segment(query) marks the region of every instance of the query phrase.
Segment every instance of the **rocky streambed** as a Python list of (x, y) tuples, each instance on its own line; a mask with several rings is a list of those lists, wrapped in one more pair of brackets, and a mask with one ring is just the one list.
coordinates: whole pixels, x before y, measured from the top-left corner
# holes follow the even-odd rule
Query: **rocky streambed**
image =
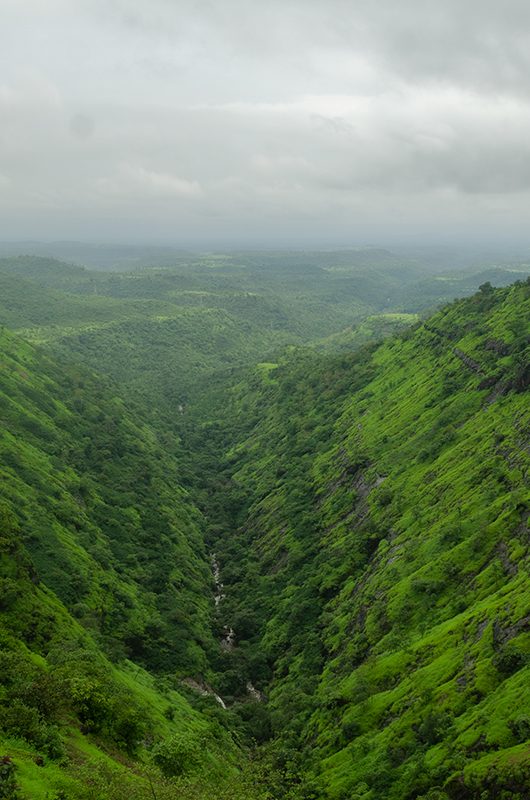
[[(226, 596), (221, 576), (221, 570), (219, 562), (215, 553), (211, 553), (211, 558), (212, 572), (215, 586), (214, 597), (215, 608), (219, 609)], [(224, 625), (220, 641), (220, 645), (223, 650), (229, 652), (234, 650), (237, 645), (237, 639), (236, 632), (232, 626)], [(265, 698), (262, 692), (255, 688), (251, 681), (248, 681), (246, 685), (247, 692), (250, 697), (257, 702), (264, 702)]]

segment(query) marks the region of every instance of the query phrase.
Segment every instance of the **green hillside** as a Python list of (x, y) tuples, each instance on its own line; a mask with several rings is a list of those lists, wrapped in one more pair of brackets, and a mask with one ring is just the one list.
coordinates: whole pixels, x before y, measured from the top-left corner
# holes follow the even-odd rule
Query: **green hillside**
[[(58, 364), (27, 344), (5, 333), (2, 337), (2, 370), (0, 374), (0, 402), (3, 424), (0, 434), (2, 496), (17, 519), (23, 540), (37, 571), (48, 587), (111, 648), (152, 664), (167, 661), (167, 667), (189, 663), (189, 668), (204, 669), (204, 648), (208, 646), (207, 611), (211, 578), (202, 541), (201, 520), (178, 481), (179, 467), (167, 446), (164, 450), (155, 432), (143, 424), (140, 409), (116, 396), (105, 382), (82, 369)], [(173, 623), (178, 616), (181, 624), (178, 633)]]
[[(179, 482), (179, 469), (171, 451), (143, 421), (141, 409), (120, 399), (104, 381), (83, 369), (59, 364), (34, 347), (4, 331), (1, 336), (0, 383), (0, 605), (2, 624), (0, 630), (0, 749), (13, 758), (4, 768), (6, 784), (13, 768), (23, 796), (37, 800), (52, 797), (146, 797), (150, 791), (148, 770), (159, 766), (165, 775), (183, 775), (190, 783), (185, 796), (202, 797), (214, 781), (230, 797), (245, 785), (237, 766), (241, 758), (214, 699), (208, 699), (202, 713), (193, 709), (182, 679), (208, 680), (214, 676), (209, 664), (217, 647), (209, 622), (214, 602), (210, 566), (202, 535), (203, 520)], [(165, 787), (158, 771), (153, 777), (159, 797), (173, 796), (174, 786)]]
[[(489, 284), (421, 321), (419, 315), (435, 298), (418, 285), (418, 272), (382, 251), (356, 254), (298, 254), (183, 257), (177, 265), (130, 273), (95, 273), (48, 259), (10, 259), (0, 266), (1, 320), (0, 351), (0, 798), (28, 800), (220, 799), (258, 800), (525, 800), (530, 782), (530, 586), (528, 581), (530, 282), (493, 290)], [(393, 285), (397, 296), (390, 308), (382, 295)]]
[(308, 791), (334, 798), (440, 798), (525, 797), (530, 775), (529, 717), (530, 591), (528, 572), (529, 363), (528, 336), (530, 289), (528, 282), (505, 290), (484, 289), (472, 298), (454, 303), (411, 332), (373, 349), (331, 360), (298, 351), (277, 364), (262, 365), (251, 380), (235, 388), (224, 418), (203, 425), (192, 447), (216, 437), (227, 441), (223, 479), (212, 484), (222, 496), (211, 532), (228, 587), (225, 614), (238, 635), (240, 685), (250, 678), (267, 696), (277, 757), (300, 770)]

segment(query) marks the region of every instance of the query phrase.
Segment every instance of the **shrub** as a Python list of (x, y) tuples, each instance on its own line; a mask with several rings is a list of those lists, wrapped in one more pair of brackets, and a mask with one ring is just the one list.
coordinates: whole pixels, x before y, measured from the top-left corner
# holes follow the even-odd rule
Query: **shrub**
[(166, 777), (182, 776), (192, 771), (199, 763), (201, 759), (201, 753), (203, 749), (203, 744), (198, 737), (192, 735), (187, 736), (176, 734), (169, 738), (155, 745), (152, 750), (152, 759)]
[(60, 759), (66, 754), (58, 728), (54, 725), (50, 725), (43, 721), (37, 710), (16, 699), (8, 706), (2, 709), (0, 715), (0, 727), (11, 735), (25, 739), (52, 759)]
[(508, 725), (517, 743), (524, 743), (530, 740), (530, 717), (526, 716), (522, 716), (508, 722)]
[(79, 677), (71, 680), (70, 687), (70, 696), (73, 707), (79, 718), (86, 732), (97, 732), (101, 730), (105, 721), (109, 718), (111, 711), (111, 699), (104, 687), (99, 681), (86, 677)]
[(0, 578), (0, 611), (6, 611), (10, 610), (21, 593), (20, 585), (14, 580), (10, 578)]
[(419, 741), (428, 746), (431, 746), (441, 741), (447, 734), (452, 722), (451, 716), (447, 712), (431, 711), (422, 719), (421, 723), (417, 726), (416, 731)]
[(18, 800), (19, 796), (17, 789), (15, 770), (15, 766), (12, 760), (8, 756), (0, 757), (0, 800)]
[(136, 751), (140, 742), (145, 735), (146, 731), (146, 725), (142, 716), (138, 710), (125, 708), (120, 713), (116, 708), (114, 718), (109, 732), (113, 739), (120, 747), (124, 748), (129, 755), (133, 755)]
[(524, 667), (526, 665), (528, 658), (525, 654), (508, 645), (509, 646), (502, 647), (493, 659), (493, 663), (500, 674), (504, 677), (508, 677)]

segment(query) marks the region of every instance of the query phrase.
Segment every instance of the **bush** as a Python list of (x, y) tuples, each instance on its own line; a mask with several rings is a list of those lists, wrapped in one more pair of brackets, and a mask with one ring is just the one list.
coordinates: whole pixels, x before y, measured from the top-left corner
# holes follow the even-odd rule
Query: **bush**
[(80, 720), (85, 732), (100, 732), (106, 720), (110, 717), (112, 709), (111, 697), (99, 681), (86, 677), (80, 677), (71, 679), (70, 688), (70, 696), (72, 705)]
[(8, 756), (0, 756), (0, 800), (18, 800), (20, 796), (17, 790), (17, 783), (15, 775), (15, 765)]
[(70, 698), (73, 708), (82, 724), (82, 731), (89, 733), (97, 733), (109, 739), (132, 755), (145, 735), (148, 715), (132, 702), (132, 698), (119, 687), (108, 682), (104, 686), (102, 677), (86, 675), (70, 679)]
[(446, 736), (452, 724), (452, 717), (446, 712), (430, 711), (423, 719), (416, 729), (417, 736), (420, 742), (430, 747), (439, 742)]
[(530, 740), (530, 717), (526, 716), (522, 716), (508, 722), (508, 725), (513, 735), (517, 742), (522, 744)]
[(139, 711), (132, 709), (124, 708), (121, 712), (115, 711), (115, 716), (110, 729), (111, 736), (118, 746), (124, 748), (129, 755), (133, 755), (136, 751), (140, 743), (146, 732), (146, 724)]
[(504, 677), (508, 677), (524, 667), (526, 664), (528, 659), (525, 653), (523, 653), (508, 645), (509, 646), (502, 647), (493, 659), (493, 663), (500, 674)]
[(2, 709), (0, 713), (0, 728), (12, 735), (24, 739), (53, 759), (60, 759), (66, 754), (58, 728), (54, 725), (50, 725), (43, 721), (38, 711), (19, 700), (14, 700), (10, 705)]
[(17, 789), (15, 770), (15, 766), (11, 759), (7, 756), (0, 757), (0, 800), (18, 800), (19, 796)]
[(204, 749), (204, 743), (196, 736), (187, 736), (176, 734), (169, 738), (159, 743), (154, 746), (151, 753), (153, 761), (160, 769), (166, 777), (174, 777), (184, 775), (192, 771), (200, 763), (202, 750)]
[(341, 738), (346, 744), (352, 741), (360, 735), (362, 731), (361, 727), (356, 720), (352, 720), (345, 722), (343, 722), (341, 732)]
[(14, 580), (10, 578), (0, 578), (0, 611), (6, 611), (10, 610), (20, 595), (21, 591), (20, 585)]

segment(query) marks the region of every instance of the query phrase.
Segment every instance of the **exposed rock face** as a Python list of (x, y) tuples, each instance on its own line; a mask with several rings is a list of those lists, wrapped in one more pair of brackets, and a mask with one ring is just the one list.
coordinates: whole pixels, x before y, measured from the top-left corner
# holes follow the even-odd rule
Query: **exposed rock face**
[(232, 627), (225, 626), (223, 629), (223, 635), (220, 642), (222, 650), (228, 651), (232, 651), (235, 647), (236, 637), (236, 633)]
[(478, 374), (483, 374), (483, 371), (480, 365), (469, 356), (462, 351), (458, 348), (453, 348), (453, 354), (458, 358), (472, 371)]
[(196, 680), (192, 678), (185, 678), (180, 682), (184, 685), (204, 696), (212, 696), (219, 704), (225, 711), (227, 707), (224, 701), (214, 690), (210, 685), (204, 682)]

